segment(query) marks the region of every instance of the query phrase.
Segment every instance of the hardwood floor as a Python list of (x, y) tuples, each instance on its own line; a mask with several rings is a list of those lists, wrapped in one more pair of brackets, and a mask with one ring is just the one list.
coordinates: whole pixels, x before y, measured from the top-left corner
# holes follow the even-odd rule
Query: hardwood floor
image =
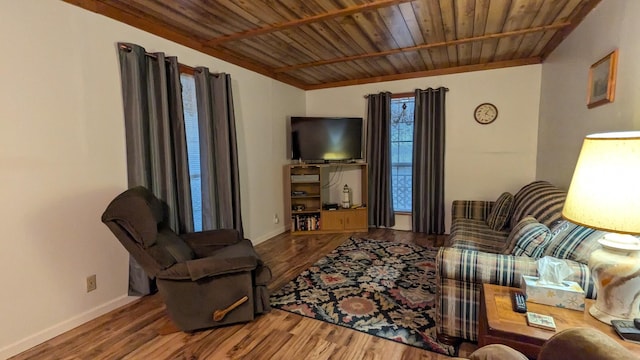
[[(169, 322), (158, 294), (144, 297), (11, 358), (11, 360), (34, 359), (272, 359), (403, 359), (444, 360), (450, 357), (426, 351), (345, 328), (275, 309), (252, 322), (188, 334), (179, 332), (160, 336), (159, 331)], [(273, 272), (273, 279), (269, 286), (270, 290), (278, 289), (316, 261), (346, 240), (351, 234), (335, 234), (294, 236), (284, 233), (257, 245), (256, 249)], [(429, 246), (439, 246), (443, 239), (410, 232), (378, 229), (357, 235), (366, 237)], [(459, 356), (464, 357), (475, 349), (475, 344), (463, 343)]]

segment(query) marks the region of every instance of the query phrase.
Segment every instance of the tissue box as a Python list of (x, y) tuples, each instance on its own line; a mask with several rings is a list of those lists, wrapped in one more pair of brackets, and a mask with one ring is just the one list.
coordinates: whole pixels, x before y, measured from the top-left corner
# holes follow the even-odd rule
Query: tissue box
[(563, 281), (564, 286), (547, 284), (543, 285), (537, 284), (538, 277), (529, 276), (523, 275), (521, 285), (522, 288), (527, 297), (527, 301), (580, 311), (584, 311), (585, 307), (584, 301), (585, 297), (584, 291), (578, 283), (571, 281)]

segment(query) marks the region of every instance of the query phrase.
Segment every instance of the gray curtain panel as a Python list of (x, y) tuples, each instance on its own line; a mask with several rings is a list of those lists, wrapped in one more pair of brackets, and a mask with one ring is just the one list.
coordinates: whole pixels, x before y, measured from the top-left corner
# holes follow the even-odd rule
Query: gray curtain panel
[[(124, 109), (127, 159), (128, 187), (142, 185), (149, 189), (167, 205), (167, 223), (174, 231), (181, 233), (193, 231), (193, 221), (186, 144), (178, 63), (176, 57), (167, 57), (162, 53), (147, 54), (144, 48), (134, 44), (118, 43)], [(130, 274), (129, 295), (144, 295), (153, 291), (154, 285), (146, 276), (139, 265), (130, 263)]]
[(201, 167), (203, 230), (220, 229), (236, 229), (243, 237), (243, 228), (241, 211), (240, 187), (235, 118), (230, 75), (223, 73), (212, 75), (206, 67), (197, 67), (195, 71), (195, 79), (199, 127)]
[(369, 165), (369, 205), (369, 225), (379, 227), (391, 227), (395, 225), (392, 197), (392, 187), (390, 135), (391, 129), (390, 125), (391, 111), (391, 93), (384, 92), (377, 94), (370, 94), (367, 98), (367, 161)]
[(444, 170), (445, 148), (445, 96), (447, 89), (442, 87), (437, 89), (415, 90), (414, 130), (412, 188), (412, 231), (430, 234), (445, 234), (444, 217)]

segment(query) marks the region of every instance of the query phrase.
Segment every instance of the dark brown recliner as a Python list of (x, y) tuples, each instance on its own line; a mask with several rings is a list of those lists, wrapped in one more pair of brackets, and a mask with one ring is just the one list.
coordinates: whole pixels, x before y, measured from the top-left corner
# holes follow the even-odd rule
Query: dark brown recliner
[(254, 315), (270, 311), (269, 294), (266, 286), (271, 277), (271, 271), (260, 259), (249, 240), (241, 238), (236, 230), (214, 230), (178, 235), (164, 223), (163, 203), (144, 187), (134, 187), (118, 195), (106, 208), (102, 220), (151, 278), (155, 278), (159, 292), (165, 302), (168, 314), (178, 328), (183, 331), (189, 331), (254, 320)]

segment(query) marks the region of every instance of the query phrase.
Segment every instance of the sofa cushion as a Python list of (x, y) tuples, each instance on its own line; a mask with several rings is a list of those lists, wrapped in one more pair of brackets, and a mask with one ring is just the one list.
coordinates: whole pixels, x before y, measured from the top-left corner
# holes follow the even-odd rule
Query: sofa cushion
[(463, 249), (467, 249), (487, 252), (492, 253), (502, 253), (504, 247), (509, 233), (505, 231), (497, 231), (490, 229), (484, 220), (477, 220), (460, 218), (453, 221), (450, 236), (445, 246), (448, 246)]
[(568, 259), (587, 264), (591, 253), (595, 250), (600, 248), (601, 246), (597, 240), (604, 236), (606, 232), (578, 225), (566, 220), (562, 220), (553, 230), (553, 235), (551, 240), (543, 255), (564, 259)]
[(508, 245), (515, 243), (512, 253), (512, 255), (519, 256), (526, 256), (537, 259), (541, 257), (546, 247), (551, 239), (551, 233), (549, 229), (546, 225), (539, 223), (533, 216), (527, 216), (520, 221), (512, 230), (507, 240)]
[(514, 208), (510, 223), (512, 229), (518, 222), (528, 215), (535, 217), (537, 221), (551, 228), (554, 224), (562, 219), (561, 211), (566, 197), (566, 192), (545, 181), (535, 181), (521, 188), (514, 196)]
[(157, 245), (162, 247), (174, 258), (175, 262), (184, 262), (195, 258), (195, 254), (193, 250), (174, 232), (167, 226), (163, 226), (158, 232)]
[(514, 198), (512, 194), (508, 192), (503, 192), (498, 198), (495, 202), (488, 216), (486, 221), (488, 226), (493, 230), (502, 230), (507, 223), (511, 214), (511, 211), (513, 207), (513, 200)]

